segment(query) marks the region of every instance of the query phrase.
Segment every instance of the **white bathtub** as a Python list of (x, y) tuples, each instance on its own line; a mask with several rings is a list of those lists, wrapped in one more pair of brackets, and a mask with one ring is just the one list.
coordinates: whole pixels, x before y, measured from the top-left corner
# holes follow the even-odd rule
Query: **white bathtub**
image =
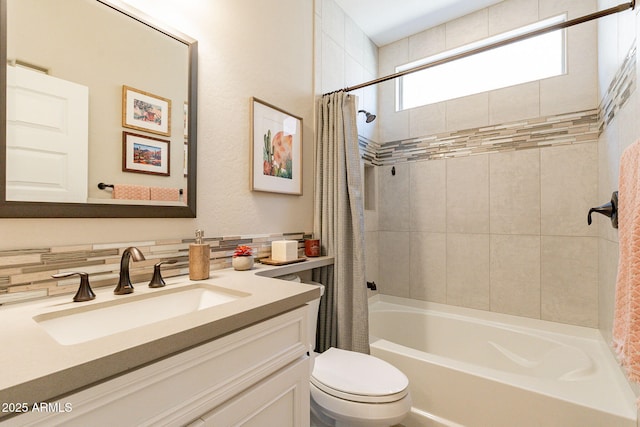
[(510, 427), (636, 427), (635, 397), (598, 330), (382, 295), (377, 295), (369, 301), (371, 346), (371, 354), (392, 363), (409, 377), (413, 404), (411, 415), (402, 423), (407, 427), (427, 426)]

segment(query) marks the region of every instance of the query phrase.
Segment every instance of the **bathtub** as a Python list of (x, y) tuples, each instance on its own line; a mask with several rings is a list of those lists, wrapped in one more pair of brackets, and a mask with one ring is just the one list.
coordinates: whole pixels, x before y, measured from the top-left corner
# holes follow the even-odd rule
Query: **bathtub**
[(370, 298), (369, 307), (371, 354), (393, 364), (408, 376), (413, 403), (411, 414), (402, 424), (407, 427), (515, 427), (601, 427), (636, 427), (635, 396), (598, 330), (476, 310), (382, 295)]

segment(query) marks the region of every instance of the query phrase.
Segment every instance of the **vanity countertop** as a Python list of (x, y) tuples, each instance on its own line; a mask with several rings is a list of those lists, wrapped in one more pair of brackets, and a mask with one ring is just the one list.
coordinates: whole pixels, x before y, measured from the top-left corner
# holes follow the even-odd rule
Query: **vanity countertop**
[[(0, 332), (2, 373), (0, 377), (0, 403), (35, 403), (49, 400), (219, 337), (298, 307), (320, 296), (319, 287), (272, 278), (332, 264), (333, 258), (319, 257), (295, 264), (277, 267), (256, 263), (253, 269), (248, 271), (236, 271), (232, 269), (212, 270), (208, 280), (192, 281), (186, 276), (168, 278), (166, 288), (149, 289), (146, 282), (135, 284), (135, 293), (127, 295), (114, 295), (112, 287), (95, 289), (96, 298), (90, 302), (73, 303), (71, 294), (42, 300), (0, 307), (0, 323), (4, 326)], [(231, 291), (250, 295), (219, 305), (77, 344), (65, 345), (57, 343), (33, 318), (48, 313), (142, 295), (195, 284), (208, 284), (225, 288)], [(0, 413), (0, 418), (11, 414)]]

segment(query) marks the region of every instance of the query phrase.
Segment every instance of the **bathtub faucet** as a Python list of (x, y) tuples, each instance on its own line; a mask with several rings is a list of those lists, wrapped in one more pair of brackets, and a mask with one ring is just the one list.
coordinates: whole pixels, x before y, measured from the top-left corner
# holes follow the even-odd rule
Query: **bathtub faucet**
[(377, 290), (377, 285), (376, 287), (375, 281), (371, 282), (366, 282), (367, 288), (373, 290), (373, 291)]

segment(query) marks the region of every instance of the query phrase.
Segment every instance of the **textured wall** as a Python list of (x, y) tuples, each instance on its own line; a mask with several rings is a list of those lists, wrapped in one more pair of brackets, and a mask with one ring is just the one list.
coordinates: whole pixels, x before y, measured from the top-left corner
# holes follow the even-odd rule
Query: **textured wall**
[[(0, 219), (0, 250), (9, 249), (179, 238), (193, 235), (195, 228), (203, 228), (208, 236), (273, 233), (312, 229), (313, 187), (313, 0), (280, 0), (276, 1), (228, 0), (215, 1), (197, 0), (187, 2), (132, 0), (129, 3), (199, 41), (198, 215), (197, 219)], [(303, 118), (303, 196), (293, 196), (251, 192), (249, 188), (249, 149), (250, 99), (253, 95)]]

